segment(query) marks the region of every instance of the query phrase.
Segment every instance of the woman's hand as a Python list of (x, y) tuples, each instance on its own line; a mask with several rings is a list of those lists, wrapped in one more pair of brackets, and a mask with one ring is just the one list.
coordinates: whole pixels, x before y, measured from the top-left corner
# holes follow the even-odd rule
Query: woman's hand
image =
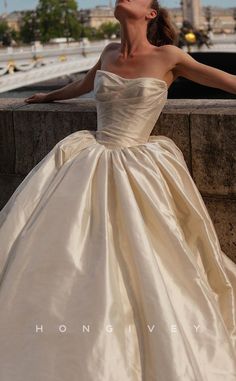
[(36, 93), (29, 97), (24, 100), (24, 102), (29, 103), (39, 103), (48, 102), (48, 101), (46, 97), (47, 94), (45, 93)]

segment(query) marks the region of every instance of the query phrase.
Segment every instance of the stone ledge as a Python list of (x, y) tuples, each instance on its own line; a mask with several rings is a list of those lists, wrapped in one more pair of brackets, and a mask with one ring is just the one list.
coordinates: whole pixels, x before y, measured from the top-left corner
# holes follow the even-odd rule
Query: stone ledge
[[(236, 182), (235, 178), (236, 168), (236, 100), (229, 100), (169, 99), (166, 104), (151, 134), (155, 135), (162, 134), (171, 138), (183, 152), (187, 164), (193, 178), (202, 194), (207, 195), (236, 197)], [(0, 139), (1, 143), (0, 162), (0, 173), (13, 173), (25, 176), (50, 149), (60, 140), (71, 133), (81, 129), (96, 130), (96, 105), (94, 99), (80, 98), (41, 104), (27, 104), (21, 99), (2, 99), (0, 106)]]
[[(31, 110), (38, 109), (40, 108), (46, 111), (50, 111), (54, 110), (57, 105), (64, 105), (60, 107), (66, 108), (68, 105), (74, 107), (78, 108), (82, 107), (84, 112), (87, 108), (87, 112), (88, 111), (96, 110), (96, 104), (94, 98), (87, 98), (80, 97), (72, 99), (50, 102), (51, 103), (31, 104), (26, 104), (23, 98), (0, 98), (0, 110), (7, 109), (12, 110), (20, 108)], [(166, 104), (163, 110), (180, 109), (185, 111), (183, 112), (190, 112), (198, 111), (200, 109), (206, 110), (207, 108), (211, 112), (217, 109), (227, 109), (227, 112), (231, 110), (236, 111), (236, 99), (168, 99)]]
[[(165, 135), (171, 138), (181, 150), (193, 179), (204, 199), (216, 227), (223, 250), (236, 262), (236, 231), (235, 227), (236, 195), (236, 100), (231, 100), (168, 99), (158, 120), (152, 131), (152, 135)], [(68, 135), (78, 130), (96, 130), (97, 126), (96, 115), (96, 104), (94, 99), (82, 98), (55, 102), (44, 104), (27, 104), (21, 99), (2, 99), (0, 105), (0, 209), (5, 204), (15, 189), (31, 169), (54, 147), (56, 143)]]

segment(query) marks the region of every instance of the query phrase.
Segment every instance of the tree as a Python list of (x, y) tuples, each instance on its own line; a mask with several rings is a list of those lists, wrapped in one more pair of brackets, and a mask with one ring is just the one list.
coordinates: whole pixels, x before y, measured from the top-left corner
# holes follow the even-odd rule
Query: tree
[(36, 30), (39, 31), (39, 26), (38, 13), (35, 11), (26, 11), (24, 16), (22, 20), (22, 24), (20, 30), (20, 34), (21, 40), (25, 43), (30, 43), (36, 39)]
[(115, 23), (109, 21), (101, 24), (97, 31), (97, 37), (100, 38), (109, 38), (114, 34), (117, 36), (121, 35), (120, 34), (120, 24), (119, 22)]
[(21, 37), (20, 32), (13, 29), (12, 31), (11, 29), (11, 36), (14, 42), (19, 43), (20, 43), (21, 39)]
[(10, 46), (12, 41), (12, 37), (11, 32), (12, 32), (8, 25), (8, 24), (5, 20), (1, 20), (3, 21), (0, 21), (0, 41), (1, 41), (3, 46)]
[(0, 21), (0, 39), (1, 41), (4, 35), (5, 35), (5, 33), (9, 31), (9, 28), (7, 22), (5, 20), (1, 20), (3, 21)]
[(41, 39), (42, 42), (48, 42), (51, 38), (64, 37), (71, 37), (75, 39), (79, 39), (81, 27), (77, 18), (77, 4), (76, 0), (39, 0), (39, 4), (37, 8), (39, 19)]

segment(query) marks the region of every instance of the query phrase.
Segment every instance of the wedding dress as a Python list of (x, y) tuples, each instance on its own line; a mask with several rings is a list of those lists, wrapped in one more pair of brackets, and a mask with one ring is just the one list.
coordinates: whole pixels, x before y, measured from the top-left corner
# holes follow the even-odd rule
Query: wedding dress
[(154, 136), (150, 134), (167, 100), (168, 88), (165, 81), (150, 77), (128, 79), (104, 70), (97, 70), (94, 87), (98, 119), (97, 131), (81, 130), (73, 133), (61, 140), (28, 174), (12, 195), (0, 213), (0, 267), (1, 275), (0, 298), (0, 381), (236, 381), (236, 264), (222, 251), (212, 222), (202, 198), (191, 176), (181, 151), (172, 139), (162, 135)]

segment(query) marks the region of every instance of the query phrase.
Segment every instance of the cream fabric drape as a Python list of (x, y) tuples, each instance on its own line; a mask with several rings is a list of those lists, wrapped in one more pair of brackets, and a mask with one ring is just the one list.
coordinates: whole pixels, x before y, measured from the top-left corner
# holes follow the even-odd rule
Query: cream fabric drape
[(61, 140), (29, 173), (16, 190), (0, 213), (0, 381), (9, 381), (236, 381), (236, 265), (222, 252), (214, 227), (202, 198), (189, 172), (181, 151), (171, 139), (162, 135), (150, 136), (153, 127), (163, 108), (167, 98), (167, 86), (164, 81), (153, 78), (127, 79), (100, 69), (96, 75), (94, 88), (98, 114), (98, 131), (80, 130)]

